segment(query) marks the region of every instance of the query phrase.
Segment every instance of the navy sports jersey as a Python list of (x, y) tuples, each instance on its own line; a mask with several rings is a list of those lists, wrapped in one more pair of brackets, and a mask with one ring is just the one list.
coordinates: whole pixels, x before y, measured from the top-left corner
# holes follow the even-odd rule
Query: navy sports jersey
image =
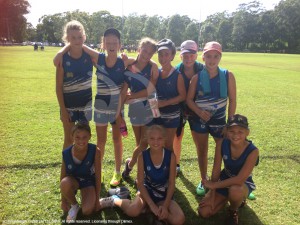
[(63, 160), (65, 164), (66, 169), (66, 173), (68, 176), (72, 176), (77, 179), (75, 180), (82, 181), (89, 181), (93, 183), (95, 186), (95, 171), (94, 164), (96, 149), (96, 145), (88, 143), (88, 149), (87, 154), (82, 162), (79, 164), (74, 163), (74, 161), (72, 155), (72, 151), (73, 145), (65, 149), (62, 154), (63, 154)]
[(92, 61), (90, 57), (86, 52), (82, 52), (82, 56), (77, 59), (72, 58), (67, 52), (63, 56), (63, 68), (64, 72), (63, 85), (63, 90), (64, 100), (66, 108), (70, 111), (83, 111), (88, 108), (92, 109), (91, 108), (92, 102), (92, 86), (91, 88), (92, 80), (92, 75), (93, 65)]
[[(129, 88), (132, 93), (136, 93), (143, 90), (147, 89), (151, 76), (151, 64), (149, 64), (144, 67), (142, 71), (135, 73), (130, 72), (132, 71), (126, 70), (124, 74), (125, 76), (125, 81), (128, 85)], [(152, 114), (150, 106), (146, 97), (143, 98), (137, 99), (131, 99), (129, 106), (128, 116), (131, 118), (131, 122), (136, 121), (138, 121), (144, 124), (144, 125), (148, 123), (152, 120)]]
[[(163, 79), (161, 76), (161, 69), (159, 69), (159, 76), (156, 84), (156, 88), (157, 96), (158, 100), (166, 100), (171, 99), (179, 95), (179, 93), (177, 87), (179, 71), (175, 69), (168, 77)], [(161, 114), (161, 118), (166, 119), (171, 119), (178, 118), (180, 115), (180, 104), (178, 103), (179, 104), (170, 105), (160, 108), (159, 109)]]
[[(208, 94), (204, 94), (203, 88), (203, 84), (201, 82), (201, 78), (202, 74), (200, 71), (198, 74), (198, 82), (196, 90), (195, 101), (198, 107), (204, 110), (211, 112), (212, 116), (210, 120), (211, 121), (216, 121), (225, 120), (226, 116), (226, 112), (227, 102), (228, 97), (227, 96), (224, 98), (220, 97), (220, 74), (219, 74), (213, 78), (209, 79), (210, 93)], [(226, 69), (225, 77), (226, 81), (226, 85), (228, 86), (228, 72)]]
[(149, 194), (152, 200), (156, 203), (165, 200), (165, 199), (167, 195), (168, 183), (170, 171), (170, 167), (171, 157), (172, 151), (163, 148), (164, 154), (161, 166), (158, 168), (155, 167), (151, 159), (150, 153), (150, 149), (148, 147), (148, 149), (142, 152), (143, 156), (144, 166), (144, 170), (145, 176), (144, 181), (144, 185), (148, 191)]
[[(185, 88), (186, 88), (186, 92), (188, 92), (188, 90), (190, 82), (190, 78), (188, 78), (184, 72), (184, 64), (182, 62), (177, 65), (176, 66), (175, 68), (181, 72), (179, 73), (181, 73), (184, 80)], [(199, 63), (200, 62), (195, 61), (193, 68), (194, 70), (194, 74), (196, 74), (202, 70), (203, 68), (203, 64)]]
[(107, 114), (112, 114), (112, 115), (116, 113), (118, 107), (121, 88), (123, 84), (124, 80), (124, 75), (125, 67), (124, 63), (120, 57), (118, 57), (116, 62), (113, 67), (107, 67), (105, 60), (105, 53), (99, 53), (96, 75), (97, 75), (97, 92), (95, 100), (95, 117), (102, 113)]
[[(232, 177), (237, 176), (240, 171), (244, 165), (245, 161), (246, 162), (247, 158), (251, 152), (257, 149), (255, 145), (250, 141), (249, 140), (249, 144), (239, 158), (234, 160), (231, 156), (230, 140), (226, 139), (224, 139), (221, 146), (221, 152), (224, 164), (224, 168), (221, 173), (220, 178), (222, 180)], [(255, 189), (255, 185), (252, 179), (252, 173), (247, 179), (245, 183), (253, 190)], [(257, 159), (256, 165), (258, 164), (258, 160)]]

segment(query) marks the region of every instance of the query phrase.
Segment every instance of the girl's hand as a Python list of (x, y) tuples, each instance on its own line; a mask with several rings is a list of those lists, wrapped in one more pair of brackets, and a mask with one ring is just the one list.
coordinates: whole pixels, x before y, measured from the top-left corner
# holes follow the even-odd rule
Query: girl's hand
[(53, 62), (55, 67), (62, 66), (63, 65), (62, 61), (63, 63), (63, 53), (59, 53), (61, 52), (57, 53), (58, 54), (54, 57)]
[(216, 189), (215, 184), (216, 183), (208, 180), (204, 179), (202, 181), (204, 187), (209, 189), (212, 190)]
[(127, 61), (128, 59), (128, 57), (126, 53), (124, 52), (122, 52), (120, 56), (123, 61)]
[(61, 113), (61, 121), (64, 122), (71, 122), (71, 118), (67, 110), (62, 110)]
[(161, 205), (160, 207), (159, 205), (159, 213), (158, 218), (159, 220), (163, 220), (167, 219), (169, 214), (168, 210), (165, 206)]
[(149, 205), (150, 210), (152, 211), (155, 216), (159, 216), (159, 209), (156, 204), (152, 203), (154, 204)]
[(206, 122), (210, 120), (212, 116), (212, 115), (209, 111), (201, 110), (200, 108), (197, 112), (197, 114), (200, 118)]

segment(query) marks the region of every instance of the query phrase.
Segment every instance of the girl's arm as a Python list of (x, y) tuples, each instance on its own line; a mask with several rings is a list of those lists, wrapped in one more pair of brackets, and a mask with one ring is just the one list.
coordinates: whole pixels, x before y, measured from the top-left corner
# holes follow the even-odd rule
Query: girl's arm
[(95, 160), (94, 158), (95, 164), (95, 184), (96, 184), (95, 188), (96, 194), (95, 209), (96, 213), (101, 208), (99, 200), (100, 196), (101, 186), (101, 151), (96, 145)]
[(235, 78), (233, 74), (234, 73), (229, 72), (228, 81), (228, 97), (229, 101), (228, 110), (228, 117), (229, 117), (235, 114), (237, 102), (236, 101), (236, 83)]
[(57, 98), (59, 105), (61, 113), (61, 118), (62, 122), (70, 122), (71, 120), (70, 116), (65, 106), (63, 92), (63, 83), (64, 71), (62, 66), (61, 65), (56, 67), (56, 92)]
[(257, 161), (258, 155), (259, 153), (257, 148), (256, 150), (252, 151), (247, 158), (245, 163), (244, 165), (237, 176), (229, 178), (225, 180), (217, 182), (211, 182), (209, 180), (205, 186), (211, 189), (222, 188), (229, 187), (233, 185), (243, 185), (246, 180), (250, 175), (252, 172), (255, 165)]
[(141, 196), (145, 201), (149, 207), (152, 212), (153, 212), (155, 216), (157, 216), (159, 215), (159, 211), (157, 206), (153, 201), (149, 195), (148, 192), (145, 187), (143, 183), (144, 181), (144, 167), (143, 156), (141, 153), (138, 158), (138, 164), (137, 181), (137, 185), (140, 192)]
[(125, 68), (126, 68), (130, 65), (134, 63), (136, 60), (135, 58), (130, 57), (129, 58), (125, 52), (122, 52), (120, 56), (123, 61)]
[(159, 219), (161, 219), (162, 220), (167, 218), (169, 213), (169, 206), (173, 195), (175, 190), (176, 169), (176, 162), (174, 153), (172, 151), (171, 155), (170, 170), (170, 171), (168, 183), (168, 187), (167, 194), (166, 198), (162, 206), (159, 207), (160, 211)]
[(178, 104), (179, 103), (185, 101), (186, 97), (186, 92), (184, 84), (184, 82), (183, 78), (181, 74), (178, 74), (177, 89), (179, 94), (175, 97), (167, 100), (159, 100), (158, 103), (159, 108), (164, 107), (170, 105)]
[(194, 100), (194, 98), (196, 94), (198, 81), (198, 76), (196, 75), (194, 75), (191, 79), (187, 95), (186, 99), (186, 103), (191, 110), (199, 117), (205, 121), (207, 121), (210, 119), (211, 115), (210, 113), (204, 110), (200, 109), (197, 105)]
[(97, 66), (99, 54), (99, 52), (85, 45), (82, 46), (84, 51), (90, 56), (94, 65)]
[(70, 49), (70, 44), (66, 44), (63, 48), (60, 49), (54, 58), (53, 61), (55, 67), (62, 66), (62, 61), (63, 55), (69, 51)]

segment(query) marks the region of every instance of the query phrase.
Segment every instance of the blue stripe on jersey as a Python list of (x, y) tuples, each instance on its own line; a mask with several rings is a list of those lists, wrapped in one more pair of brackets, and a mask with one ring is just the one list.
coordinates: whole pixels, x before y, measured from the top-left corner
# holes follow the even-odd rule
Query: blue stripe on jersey
[(92, 96), (92, 87), (91, 89), (92, 81), (92, 74), (93, 66), (92, 61), (90, 57), (86, 52), (82, 52), (82, 56), (78, 59), (72, 58), (67, 52), (63, 56), (63, 67), (64, 71), (63, 88), (64, 98), (65, 104), (68, 109), (74, 109), (80, 110), (80, 108), (83, 108), (89, 104), (91, 104)]
[(170, 171), (171, 153), (171, 151), (167, 149), (164, 149), (164, 157), (161, 164), (160, 168), (157, 169), (154, 165), (151, 159), (150, 153), (150, 149), (148, 147), (148, 149), (142, 152), (144, 164), (144, 173), (145, 171), (144, 185), (148, 191), (151, 197), (160, 200), (164, 200), (167, 194), (168, 183)]
[(90, 179), (95, 179), (95, 173), (94, 164), (96, 148), (96, 145), (88, 143), (88, 151), (85, 158), (84, 159), (81, 163), (82, 164), (75, 164), (73, 160), (72, 153), (72, 149), (73, 145), (64, 150), (62, 154), (66, 169), (66, 174), (77, 178)]
[(124, 63), (120, 57), (118, 57), (116, 62), (114, 66), (112, 67), (107, 67), (105, 60), (105, 54), (103, 53), (99, 53), (96, 75), (97, 75), (97, 95), (118, 95), (120, 92), (122, 85), (124, 81), (124, 75), (125, 67)]
[[(199, 108), (204, 109), (202, 110), (210, 111), (213, 115), (212, 119), (218, 119), (222, 118), (226, 116), (227, 98), (221, 98), (220, 95), (220, 78), (219, 74), (213, 78), (209, 79), (211, 92), (208, 94), (204, 95), (203, 91), (203, 87), (201, 86), (200, 77), (201, 72), (199, 72), (198, 75), (198, 84), (196, 89), (195, 102)], [(228, 71), (225, 76), (226, 76), (227, 86), (228, 84)]]
[[(224, 173), (229, 177), (237, 176), (240, 171), (244, 165), (247, 159), (247, 158), (251, 152), (257, 149), (256, 147), (251, 141), (239, 158), (235, 160), (233, 159), (232, 159), (231, 155), (230, 140), (226, 139), (224, 139), (221, 146), (221, 152), (224, 163)], [(252, 175), (250, 175), (247, 179), (247, 183), (254, 189), (256, 188), (252, 179)], [(257, 162), (256, 166), (259, 163)]]
[[(177, 87), (179, 71), (175, 69), (172, 74), (171, 74), (166, 78), (163, 79), (161, 76), (161, 69), (159, 69), (159, 76), (156, 84), (156, 88), (157, 96), (158, 100), (167, 100), (175, 97), (179, 95), (179, 93)], [(172, 105), (169, 105), (165, 107), (160, 108), (161, 117), (164, 118), (172, 119), (178, 117), (180, 114), (180, 104), (176, 104)]]

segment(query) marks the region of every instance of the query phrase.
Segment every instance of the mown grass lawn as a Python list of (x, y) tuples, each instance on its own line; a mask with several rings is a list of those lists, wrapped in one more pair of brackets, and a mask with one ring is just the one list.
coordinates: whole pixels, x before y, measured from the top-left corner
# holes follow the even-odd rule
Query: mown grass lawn
[[(59, 180), (63, 134), (55, 92), (55, 70), (52, 64), (52, 59), (58, 48), (46, 47), (44, 52), (34, 52), (32, 47), (26, 47), (0, 47), (0, 153), (0, 223), (5, 224), (33, 224), (37, 223), (52, 224), (60, 224), (63, 217), (60, 208)], [(299, 190), (300, 186), (300, 109), (299, 105), (300, 93), (300, 55), (239, 53), (224, 53), (221, 66), (227, 68), (235, 74), (237, 85), (237, 113), (248, 116), (251, 131), (250, 138), (260, 150), (260, 164), (254, 171), (254, 179), (257, 185), (255, 193), (257, 197), (256, 201), (248, 201), (248, 205), (240, 211), (240, 224), (249, 225), (262, 224), (279, 225), (300, 224)], [(185, 212), (187, 225), (200, 224), (206, 225), (223, 224), (222, 220), (225, 215), (225, 209), (210, 219), (202, 219), (197, 216), (197, 206), (200, 198), (195, 195), (195, 189), (199, 181), (196, 151), (187, 125), (183, 143), (181, 167), (184, 173), (176, 179), (176, 187), (175, 198), (180, 204)], [(120, 210), (107, 209), (88, 218), (78, 217), (84, 222), (93, 222), (114, 224), (119, 223), (147, 224), (148, 219), (146, 215), (135, 219), (126, 217)], [(105, 183), (102, 187), (101, 196), (105, 196), (113, 170), (114, 165), (111, 139), (109, 136), (104, 161)], [(124, 159), (130, 156), (135, 144), (133, 134), (128, 122), (129, 136), (124, 140)], [(210, 139), (209, 160), (209, 171), (212, 169), (214, 143)], [(133, 181), (122, 183), (129, 187), (133, 197), (135, 193)], [(92, 143), (96, 143), (95, 127), (92, 122)], [(180, 61), (178, 53), (174, 61), (174, 65)], [(157, 62), (157, 54), (154, 58)]]

